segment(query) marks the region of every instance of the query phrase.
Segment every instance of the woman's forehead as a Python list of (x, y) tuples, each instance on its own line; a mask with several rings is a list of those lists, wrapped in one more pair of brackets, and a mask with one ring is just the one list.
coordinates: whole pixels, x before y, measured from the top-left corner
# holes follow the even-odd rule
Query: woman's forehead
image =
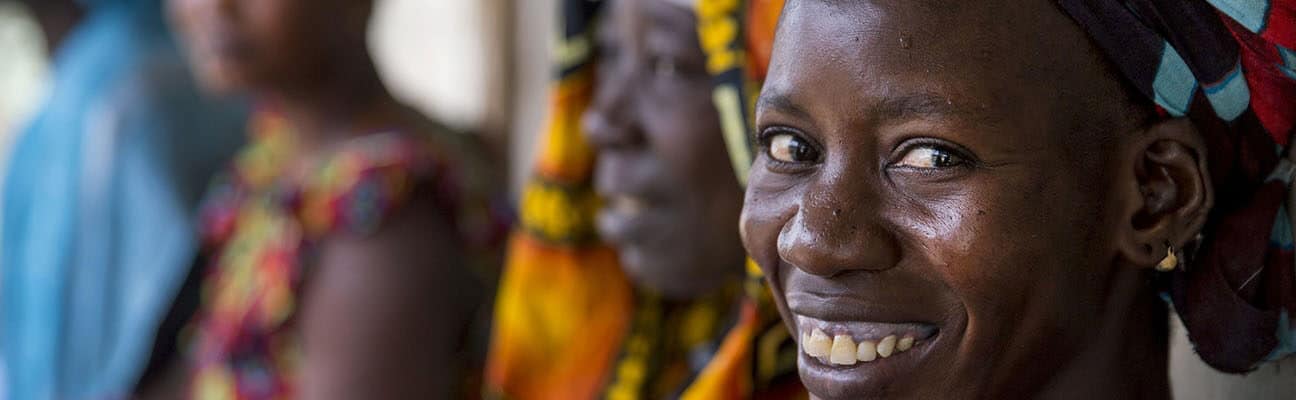
[(1050, 0), (969, 0), (954, 2), (942, 2), (943, 6), (924, 0), (877, 0), (857, 1), (835, 0), (790, 0), (785, 10), (780, 30), (780, 38), (789, 30), (841, 42), (843, 48), (853, 48), (864, 54), (897, 47), (908, 54), (929, 52), (933, 60), (943, 55), (962, 64), (998, 60), (1006, 56), (1037, 58), (1054, 57), (1048, 50), (1063, 38), (1081, 42), (1086, 40), (1077, 26)]
[(785, 10), (776, 40), (767, 89), (793, 90), (814, 81), (833, 81), (833, 86), (853, 86), (853, 90), (879, 96), (892, 92), (931, 93), (938, 95), (981, 95), (977, 102), (1009, 101), (1015, 95), (1044, 98), (1058, 97), (1060, 88), (1072, 95), (1099, 95), (1092, 81), (1108, 77), (1100, 59), (1079, 28), (1048, 0), (1013, 0), (1014, 8), (1004, 0), (973, 0), (950, 7), (936, 7), (921, 1), (895, 0), (852, 1), (820, 0), (791, 0)]
[[(1035, 148), (1049, 144), (1069, 145), (1075, 141), (1094, 142), (1099, 138), (1089, 130), (1125, 115), (1122, 87), (1080, 29), (1048, 0), (1020, 0), (1024, 11), (1005, 12), (997, 23), (979, 22), (988, 13), (973, 6), (985, 3), (992, 12), (1004, 5), (997, 0), (972, 0), (955, 8), (939, 9), (902, 0), (859, 1), (791, 0), (783, 13), (768, 76), (757, 105), (757, 123), (790, 123), (811, 131), (849, 133), (883, 126), (932, 129), (953, 133), (986, 149)], [(801, 109), (803, 116), (793, 116), (788, 106)]]
[(696, 35), (696, 22), (691, 6), (686, 8), (681, 5), (691, 2), (687, 0), (613, 0), (606, 5), (599, 23), (598, 35), (607, 40), (615, 36), (617, 32), (640, 34), (651, 32), (687, 34), (690, 38)]

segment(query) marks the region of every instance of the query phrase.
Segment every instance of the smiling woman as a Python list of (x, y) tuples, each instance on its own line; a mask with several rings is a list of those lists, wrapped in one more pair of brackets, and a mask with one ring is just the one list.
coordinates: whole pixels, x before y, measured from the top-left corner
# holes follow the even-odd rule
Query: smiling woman
[(726, 36), (705, 34), (708, 23), (736, 23), (741, 16), (775, 16), (782, 2), (766, 1), (619, 0), (611, 1), (570, 0), (563, 3), (565, 35), (557, 53), (562, 78), (553, 97), (555, 106), (537, 165), (523, 195), (521, 218), (524, 229), (515, 236), (498, 298), (495, 329), (487, 373), (488, 395), (514, 399), (665, 398), (706, 399), (763, 396), (782, 398), (803, 394), (792, 373), (795, 348), (770, 306), (768, 293), (757, 278), (749, 278), (737, 228), (743, 190), (725, 154), (724, 121), (737, 121), (737, 133), (745, 130), (742, 90), (727, 103), (716, 101), (716, 87), (734, 89), (721, 75), (745, 79), (744, 38), (731, 29)]
[[(1161, 293), (1172, 299), (1204, 359), (1224, 371), (1244, 371), (1291, 352), (1285, 311), (1296, 309), (1288, 219), (1279, 207), (1291, 174), (1276, 152), (1292, 133), (1294, 87), (1281, 54), (1291, 54), (1292, 2), (1275, 1), (1267, 25), (1244, 25), (1250, 10), (1218, 12), (1203, 2), (1073, 2), (984, 0), (936, 7), (926, 2), (792, 0), (783, 11), (769, 72), (756, 112), (759, 153), (752, 168), (741, 226), (745, 246), (766, 273), (784, 320), (801, 340), (800, 372), (806, 386), (817, 398), (1167, 398), (1167, 309)], [(1279, 246), (1267, 251), (1271, 231)]]
[(607, 202), (598, 214), (597, 225), (601, 237), (617, 247), (623, 268), (636, 284), (671, 298), (685, 299), (720, 290), (723, 285), (740, 280), (744, 256), (736, 230), (742, 192), (726, 158), (714, 156), (725, 152), (718, 116), (711, 101), (711, 85), (704, 55), (697, 43), (696, 21), (689, 9), (667, 1), (622, 1), (611, 4), (610, 17), (603, 20), (596, 39), (599, 67), (595, 82), (596, 91), (590, 108), (584, 115), (583, 126), (599, 155), (595, 169), (595, 189)]

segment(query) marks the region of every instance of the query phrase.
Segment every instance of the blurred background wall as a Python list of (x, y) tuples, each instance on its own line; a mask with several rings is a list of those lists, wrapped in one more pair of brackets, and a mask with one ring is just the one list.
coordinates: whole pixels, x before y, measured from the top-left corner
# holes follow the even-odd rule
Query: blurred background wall
[(548, 106), (546, 94), (552, 73), (550, 66), (550, 49), (557, 37), (557, 0), (515, 0), (513, 4), (513, 37), (513, 90), (510, 133), (511, 141), (511, 160), (512, 186), (515, 195), (531, 164), (534, 141), (544, 121)]
[(489, 134), (501, 134), (507, 125), (508, 103), (504, 101), (510, 85), (510, 47), (508, 2), (501, 0), (379, 0), (370, 36), (370, 45), (382, 74), (393, 92), (414, 106), (458, 128), (485, 131)]

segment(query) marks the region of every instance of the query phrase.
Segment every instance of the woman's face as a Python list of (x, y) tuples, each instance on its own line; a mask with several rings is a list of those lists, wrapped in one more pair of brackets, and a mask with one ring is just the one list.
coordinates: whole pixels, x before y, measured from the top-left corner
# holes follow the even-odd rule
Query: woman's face
[[(362, 1), (329, 0), (312, 1), (294, 0), (169, 0), (169, 8), (173, 25), (186, 43), (197, 74), (206, 87), (221, 91), (288, 85), (309, 78), (330, 61), (330, 55), (347, 44), (343, 42), (347, 35), (355, 35), (357, 22), (362, 26), (368, 14)], [(363, 37), (363, 27), (359, 34)]]
[(758, 155), (751, 173), (741, 227), (745, 246), (767, 274), (781, 312), (803, 348), (799, 361), (802, 380), (820, 398), (1006, 398), (1034, 392), (1088, 343), (1087, 330), (1109, 315), (1105, 308), (1117, 252), (1111, 238), (1123, 212), (1106, 206), (1118, 182), (1103, 149), (1111, 143), (1097, 138), (1128, 130), (1116, 101), (1123, 93), (1079, 30), (1049, 1), (934, 2), (907, 0), (859, 1), (793, 0), (783, 12), (767, 81), (757, 107)]
[(665, 0), (617, 0), (610, 3), (598, 30), (596, 94), (582, 122), (589, 138), (598, 151), (594, 186), (605, 202), (597, 217), (597, 228), (603, 238), (617, 247), (624, 268), (636, 285), (673, 298), (690, 298), (709, 292), (740, 276), (744, 257), (736, 228), (743, 195), (727, 157), (711, 93), (711, 83), (697, 38), (693, 11)]

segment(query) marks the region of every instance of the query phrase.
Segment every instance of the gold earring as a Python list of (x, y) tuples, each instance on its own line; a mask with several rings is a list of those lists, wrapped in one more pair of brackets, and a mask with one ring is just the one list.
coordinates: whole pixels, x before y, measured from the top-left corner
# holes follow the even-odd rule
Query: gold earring
[(1155, 267), (1157, 271), (1164, 272), (1172, 271), (1177, 268), (1179, 261), (1177, 256), (1174, 251), (1173, 246), (1167, 245), (1167, 254)]

